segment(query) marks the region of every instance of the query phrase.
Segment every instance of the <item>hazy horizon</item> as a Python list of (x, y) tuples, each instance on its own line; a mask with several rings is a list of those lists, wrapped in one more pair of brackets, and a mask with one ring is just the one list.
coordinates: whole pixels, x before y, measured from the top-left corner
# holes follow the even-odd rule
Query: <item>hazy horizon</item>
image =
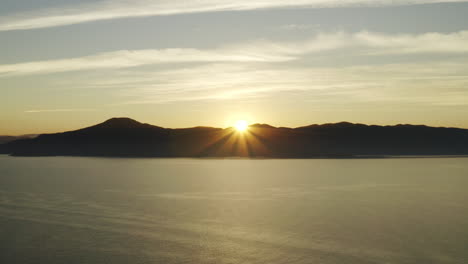
[(111, 117), (126, 116), (142, 122), (170, 128), (199, 126), (229, 127), (237, 120), (246, 120), (250, 123), (265, 123), (275, 126), (297, 127), (312, 124), (346, 122), (383, 125), (408, 124), (468, 128), (466, 116), (468, 112), (468, 25), (466, 21), (468, 2), (427, 0), (395, 1), (340, 0), (330, 1), (316, 0), (286, 1), (282, 0), (229, 2), (220, 0), (186, 1), (182, 4), (176, 1), (150, 0), (129, 1), (85, 0), (76, 1), (58, 0), (15, 0), (2, 3), (0, 20), (0, 55), (0, 124), (0, 135), (16, 135), (67, 131), (98, 123)]

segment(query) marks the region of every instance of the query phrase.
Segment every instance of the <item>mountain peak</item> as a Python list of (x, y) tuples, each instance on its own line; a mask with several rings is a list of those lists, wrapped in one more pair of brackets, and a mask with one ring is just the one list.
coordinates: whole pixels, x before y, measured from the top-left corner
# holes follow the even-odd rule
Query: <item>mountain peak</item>
[(258, 123), (256, 123), (251, 125), (248, 127), (263, 128), (275, 128), (275, 127), (268, 124)]
[(98, 125), (101, 126), (112, 127), (116, 128), (121, 127), (134, 127), (143, 125), (143, 124), (133, 119), (125, 117), (116, 117), (107, 120), (100, 124)]
[(96, 125), (73, 131), (69, 131), (64, 133), (76, 133), (74, 132), (83, 133), (87, 133), (99, 131), (104, 131), (107, 133), (115, 133), (119, 131), (125, 131), (129, 132), (132, 130), (134, 131), (142, 129), (146, 130), (150, 129), (151, 130), (163, 130), (164, 128), (147, 124), (148, 123), (142, 123), (130, 118), (124, 117), (114, 117)]

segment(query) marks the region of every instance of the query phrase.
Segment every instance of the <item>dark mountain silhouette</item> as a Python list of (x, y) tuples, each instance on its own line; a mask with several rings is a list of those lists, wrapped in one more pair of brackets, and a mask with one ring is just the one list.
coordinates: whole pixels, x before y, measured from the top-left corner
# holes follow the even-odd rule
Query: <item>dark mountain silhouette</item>
[(13, 136), (0, 136), (0, 144), (8, 143), (9, 142), (13, 141), (20, 138)]
[(30, 134), (31, 135), (27, 134), (29, 135), (13, 136), (0, 136), (0, 144), (2, 144), (10, 142), (18, 139), (33, 138), (37, 136), (38, 135)]
[(294, 158), (376, 156), (385, 155), (468, 155), (468, 129), (431, 127), (420, 125), (407, 125), (383, 126), (356, 124), (345, 122), (330, 124), (316, 125), (294, 128), (275, 127), (265, 124), (255, 124), (250, 126), (247, 132), (241, 133), (232, 128), (220, 129), (222, 128), (200, 127), (177, 129), (169, 129), (142, 123), (128, 118), (112, 118), (100, 124), (78, 130), (53, 134), (44, 134), (32, 139), (19, 139), (0, 146), (0, 152), (18, 156), (46, 156), (53, 155), (76, 156), (156, 157), (229, 157), (233, 156), (250, 157)]

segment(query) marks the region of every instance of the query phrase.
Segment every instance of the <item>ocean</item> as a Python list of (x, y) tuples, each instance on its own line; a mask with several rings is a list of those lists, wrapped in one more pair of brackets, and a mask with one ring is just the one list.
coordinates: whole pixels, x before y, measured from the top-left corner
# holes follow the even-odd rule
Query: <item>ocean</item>
[(407, 158), (361, 159), (146, 159), (60, 157), (12, 157), (1, 155), (0, 160), (0, 263), (71, 264), (130, 263), (191, 263), (198, 264), (249, 263), (282, 264), (289, 263), (358, 264), (373, 263), (425, 263), (468, 263), (468, 158)]

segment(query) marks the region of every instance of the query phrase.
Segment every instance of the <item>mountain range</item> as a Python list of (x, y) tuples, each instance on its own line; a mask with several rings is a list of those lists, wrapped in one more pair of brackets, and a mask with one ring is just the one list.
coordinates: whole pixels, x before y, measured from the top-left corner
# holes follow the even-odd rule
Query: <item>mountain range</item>
[(18, 139), (22, 139), (33, 138), (37, 136), (38, 135), (30, 134), (29, 135), (13, 136), (0, 136), (0, 144), (2, 144), (10, 142)]
[(251, 124), (246, 132), (240, 132), (233, 128), (198, 127), (179, 129), (172, 129), (141, 123), (129, 118), (112, 118), (102, 123), (82, 129), (60, 133), (38, 135), (34, 138), (21, 138), (0, 145), (0, 153), (16, 156), (95, 156), (118, 157), (244, 157), (291, 158), (350, 157), (398, 155), (468, 155), (468, 129), (436, 127), (431, 127), (420, 125), (406, 125), (384, 126), (356, 124), (346, 122), (307, 126), (295, 128), (275, 127), (265, 124)]

